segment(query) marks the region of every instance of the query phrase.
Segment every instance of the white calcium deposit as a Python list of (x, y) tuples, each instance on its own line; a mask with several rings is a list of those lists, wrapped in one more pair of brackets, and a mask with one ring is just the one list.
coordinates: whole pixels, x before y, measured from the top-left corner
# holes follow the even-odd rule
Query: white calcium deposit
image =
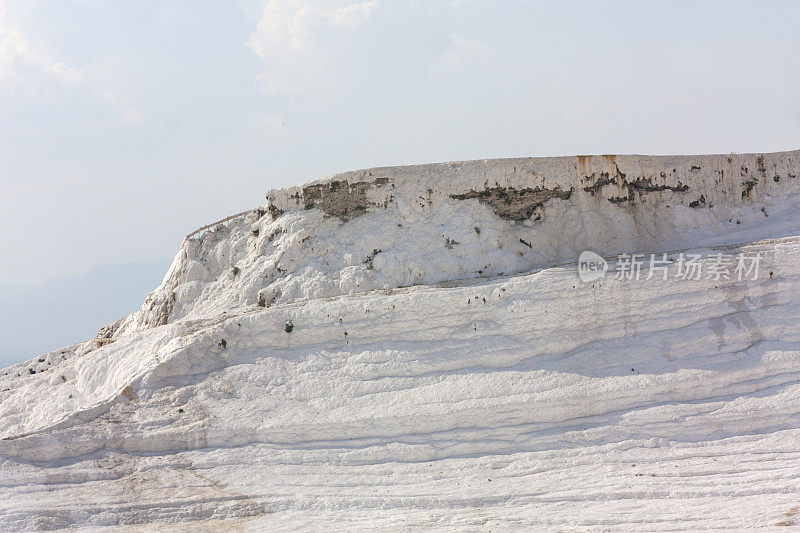
[[(800, 151), (766, 154), (691, 156), (611, 156), (507, 159), (382, 168), (350, 172), (267, 193), (267, 204), (186, 237), (164, 280), (138, 311), (102, 329), (95, 339), (63, 348), (0, 371), (0, 531), (71, 528), (162, 531), (430, 529), (467, 530), (657, 530), (800, 526)], [(618, 253), (665, 253), (672, 260), (667, 279), (616, 280), (612, 274), (588, 284), (577, 277), (576, 259), (586, 249), (612, 260)], [(761, 255), (759, 279), (682, 279), (677, 273), (679, 253), (699, 253), (705, 266), (719, 253)]]

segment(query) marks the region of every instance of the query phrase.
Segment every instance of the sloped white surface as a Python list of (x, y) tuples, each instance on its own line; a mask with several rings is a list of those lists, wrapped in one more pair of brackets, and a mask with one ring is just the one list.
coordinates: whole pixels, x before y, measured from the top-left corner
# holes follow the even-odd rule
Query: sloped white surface
[[(763, 253), (758, 281), (670, 280), (579, 282), (573, 263), (532, 269), (500, 260), (521, 231), (539, 234), (566, 221), (537, 226), (511, 225), (479, 202), (434, 201), (430, 214), (407, 215), (400, 229), (393, 209), (372, 211), (343, 223), (314, 209), (292, 210), (252, 231), (256, 215), (185, 244), (164, 284), (180, 292), (168, 324), (152, 327), (131, 316), (114, 342), (99, 348), (80, 344), (5, 370), (0, 417), (0, 530), (123, 526), (186, 530), (356, 529), (373, 528), (662, 530), (796, 525), (800, 500), (800, 243), (796, 213), (796, 184), (787, 177), (751, 199), (732, 189), (729, 219), (737, 208), (740, 224), (702, 227), (695, 222), (728, 219), (708, 208), (662, 222), (634, 207), (611, 205), (610, 216), (620, 209), (620, 225), (651, 220), (654, 234), (613, 245), (614, 228), (605, 228), (608, 246), (635, 246), (653, 238), (644, 251), (694, 249), (706, 257), (717, 251)], [(404, 259), (420, 264), (427, 287), (375, 274)], [(252, 273), (280, 252), (281, 261), (295, 252), (294, 267), (268, 284)], [(366, 270), (362, 257), (375, 239), (390, 238), (386, 249), (402, 255)], [(469, 269), (493, 250), (510, 275), (478, 278)], [(451, 249), (425, 237), (425, 225), (438, 219), (459, 244)], [(259, 307), (253, 297), (277, 283), (280, 294), (269, 307)], [(647, 208), (681, 192), (662, 191), (647, 195)], [(497, 233), (482, 245), (454, 232), (460, 224), (478, 238)], [(311, 232), (325, 253), (299, 244)], [(343, 290), (350, 274), (366, 286)], [(349, 253), (354, 256), (350, 271), (339, 262)], [(258, 241), (280, 228), (281, 237)], [(579, 207), (564, 203), (564, 215)], [(431, 265), (444, 267), (441, 279)]]
[[(514, 274), (575, 260), (581, 251), (591, 249), (602, 253), (645, 252), (741, 242), (796, 234), (800, 223), (800, 151), (767, 154), (691, 156), (612, 156), (510, 159), (382, 168), (350, 172), (267, 193), (268, 205), (285, 213), (274, 220), (265, 207), (185, 240), (163, 283), (142, 308), (119, 326), (117, 336), (161, 323), (167, 307), (170, 323), (185, 317), (211, 317), (255, 306), (261, 297), (270, 305), (485, 276)], [(544, 201), (530, 220), (505, 220), (479, 199), (455, 199), (456, 195), (493, 188), (559, 190), (570, 198)], [(305, 188), (338, 184), (366, 184), (366, 213), (342, 218), (316, 208), (307, 209), (303, 199)], [(649, 191), (645, 188), (670, 187), (686, 189)], [(636, 182), (644, 188), (628, 189)], [(631, 201), (613, 202), (629, 196)], [(690, 205), (703, 199), (701, 207)]]

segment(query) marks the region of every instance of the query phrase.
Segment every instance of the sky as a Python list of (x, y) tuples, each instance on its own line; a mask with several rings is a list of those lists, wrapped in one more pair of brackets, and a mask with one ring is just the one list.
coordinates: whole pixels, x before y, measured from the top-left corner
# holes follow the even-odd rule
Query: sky
[(431, 1), (427, 2), (276, 0), (208, 1), (0, 1), (0, 284), (32, 284), (85, 272), (98, 265), (173, 257), (184, 235), (203, 225), (263, 203), (266, 190), (345, 170), (378, 166), (485, 158), (612, 153), (711, 153), (779, 151), (800, 148), (800, 2), (670, 1)]

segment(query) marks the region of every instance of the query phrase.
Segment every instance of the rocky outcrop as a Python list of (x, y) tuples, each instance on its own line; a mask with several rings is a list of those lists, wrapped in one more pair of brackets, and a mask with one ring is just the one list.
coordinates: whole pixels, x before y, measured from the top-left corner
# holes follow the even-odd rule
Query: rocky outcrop
[(211, 225), (187, 238), (163, 285), (153, 293), (138, 314), (121, 323), (118, 334), (159, 325), (191, 314), (212, 315), (220, 308), (262, 306), (383, 289), (529, 271), (570, 260), (587, 248), (603, 254), (674, 249), (700, 242), (736, 242), (741, 232), (754, 231), (783, 214), (796, 212), (800, 203), (800, 151), (765, 154), (682, 156), (594, 156), (504, 159), (379, 168), (348, 172), (267, 193), (268, 204)]
[[(610, 156), (477, 161), (355, 171), (268, 193), (268, 204), (205, 226), (186, 237), (162, 284), (135, 313), (101, 330), (96, 338), (3, 370), (0, 376), (0, 531), (131, 525), (152, 531), (186, 522), (189, 530), (319, 528), (321, 514), (343, 529), (447, 526), (456, 529), (569, 529), (598, 524), (615, 529), (722, 529), (794, 524), (800, 444), (800, 212), (799, 151), (773, 154), (656, 157)], [(609, 276), (583, 283), (573, 264), (583, 249), (604, 254), (658, 252), (665, 265), (648, 281)], [(760, 257), (761, 275), (745, 279), (681, 276), (678, 258), (693, 253), (706, 273), (722, 255), (748, 254)]]

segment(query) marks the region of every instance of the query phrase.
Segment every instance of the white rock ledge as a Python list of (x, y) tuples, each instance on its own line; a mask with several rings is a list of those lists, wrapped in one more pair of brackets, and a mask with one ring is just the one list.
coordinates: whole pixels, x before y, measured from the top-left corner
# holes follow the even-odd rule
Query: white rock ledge
[[(0, 371), (0, 530), (111, 529), (181, 530), (390, 529), (691, 530), (800, 525), (800, 204), (800, 151), (769, 154), (693, 156), (611, 156), (511, 159), (372, 169), (342, 174), (267, 193), (268, 204), (186, 239), (164, 280), (138, 311), (103, 329), (96, 338)], [(762, 254), (758, 280), (681, 279), (670, 265), (667, 280), (580, 282), (573, 261), (587, 248), (611, 258), (619, 252), (699, 252), (706, 267), (717, 252)]]

